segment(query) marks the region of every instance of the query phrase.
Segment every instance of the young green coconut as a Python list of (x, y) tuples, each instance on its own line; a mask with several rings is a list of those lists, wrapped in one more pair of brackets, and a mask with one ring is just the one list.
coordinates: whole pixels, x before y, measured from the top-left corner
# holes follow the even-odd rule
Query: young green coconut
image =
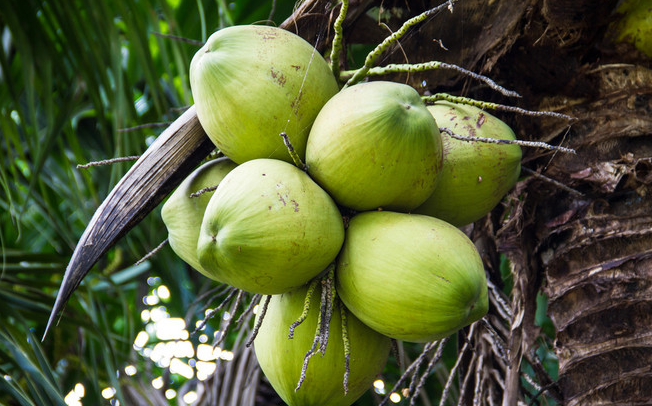
[(647, 56), (652, 58), (652, 0), (624, 0), (619, 2), (607, 30), (606, 39), (618, 43), (628, 43), (632, 45)]
[(200, 264), (213, 278), (243, 290), (260, 294), (276, 294), (283, 293), (304, 284), (325, 269), (334, 260), (342, 245), (344, 237), (343, 221), (335, 202), (307, 174), (291, 164), (276, 159), (259, 159), (246, 162), (233, 170), (224, 178), (207, 205), (200, 231), (197, 249)]
[[(467, 141), (455, 139), (443, 131), (442, 136), (444, 148), (444, 163), (437, 186), (431, 196), (413, 212), (434, 216), (459, 227), (473, 222), (485, 216), (501, 201), (504, 196), (516, 183), (520, 174), (521, 150), (520, 146), (515, 144), (495, 144), (476, 141)], [(472, 106), (451, 103), (446, 101), (439, 101), (427, 108), (436, 120), (439, 126), (448, 128), (458, 135), (510, 140), (516, 140), (515, 134), (507, 124), (492, 115)]]
[(190, 195), (204, 189), (216, 187), (229, 172), (238, 165), (227, 158), (223, 157), (208, 162), (200, 166), (184, 180), (170, 196), (162, 207), (161, 214), (164, 223), (168, 231), (168, 241), (174, 252), (184, 261), (204, 275), (208, 275), (199, 262), (197, 255), (197, 244), (200, 229), (205, 210), (214, 190), (209, 190), (194, 197)]
[[(290, 327), (302, 314), (304, 302), (308, 288), (303, 287), (288, 293), (272, 296), (254, 343), (255, 353), (262, 370), (280, 397), (290, 406), (349, 406), (371, 387), (373, 380), (382, 370), (387, 360), (390, 348), (390, 339), (365, 326), (340, 303), (332, 304), (332, 315), (328, 329), (328, 344), (324, 353), (313, 356), (309, 359), (301, 386), (297, 389), (306, 355), (312, 347), (320, 313), (320, 296), (321, 288), (319, 283), (316, 291), (312, 294), (309, 311), (305, 320), (295, 328), (292, 340), (288, 335)], [(350, 345), (349, 372), (346, 393), (343, 382), (346, 369), (345, 364), (345, 344), (343, 340), (341, 310), (345, 315), (348, 346)]]
[(303, 160), (307, 136), (315, 117), (326, 101), (340, 90), (329, 66), (320, 54), (308, 43), (297, 35), (276, 27), (247, 25), (224, 28), (214, 33), (192, 59), (190, 67), (190, 84), (200, 123), (210, 138), (223, 153), (237, 163), (258, 158), (274, 158), (291, 162), (291, 158), (279, 134), (285, 132), (299, 155)]
[(339, 204), (360, 211), (378, 208), (406, 211), (413, 209), (423, 202), (434, 190), (442, 164), (443, 154), (441, 139), (437, 125), (416, 90), (404, 84), (378, 81), (361, 84), (344, 89), (330, 100), (319, 113), (309, 135), (306, 153), (306, 163), (310, 174)]
[(336, 271), (337, 291), (347, 308), (369, 327), (392, 338), (412, 342), (428, 342), (445, 337), (483, 317), (488, 310), (487, 282), (482, 262), (474, 245), (460, 230), (443, 221), (429, 216), (381, 211), (360, 213), (350, 221), (344, 246), (338, 260)]

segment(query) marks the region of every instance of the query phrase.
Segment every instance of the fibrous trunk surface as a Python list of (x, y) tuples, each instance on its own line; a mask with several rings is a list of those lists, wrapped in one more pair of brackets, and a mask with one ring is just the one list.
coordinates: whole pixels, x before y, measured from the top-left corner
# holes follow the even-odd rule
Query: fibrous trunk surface
[(556, 330), (555, 350), (559, 359), (559, 378), (556, 389), (566, 405), (620, 404), (650, 404), (652, 400), (652, 285), (652, 174), (652, 72), (633, 50), (617, 50), (604, 43), (607, 12), (583, 15), (594, 20), (573, 23), (568, 10), (557, 2), (547, 1), (540, 10), (534, 10), (527, 24), (529, 32), (517, 40), (513, 48), (498, 65), (504, 78), (512, 76), (523, 84), (516, 89), (523, 91), (534, 108), (560, 111), (578, 118), (569, 128), (566, 123), (517, 119), (518, 132), (538, 140), (563, 144), (577, 150), (577, 155), (530, 153), (525, 159), (524, 166), (563, 184), (559, 185), (532, 175), (519, 185), (512, 195), (512, 217), (499, 233), (502, 247), (514, 261), (515, 278), (521, 281), (525, 319), (522, 325), (524, 350), (532, 345), (535, 336), (533, 295), (540, 283), (549, 299), (548, 311)]

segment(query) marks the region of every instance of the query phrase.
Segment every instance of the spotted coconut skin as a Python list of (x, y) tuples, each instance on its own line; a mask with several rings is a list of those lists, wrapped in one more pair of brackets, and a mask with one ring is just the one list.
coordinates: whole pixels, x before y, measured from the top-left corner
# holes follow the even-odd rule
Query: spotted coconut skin
[(192, 267), (206, 276), (207, 273), (200, 264), (197, 255), (197, 243), (204, 212), (214, 191), (208, 191), (197, 196), (191, 198), (190, 195), (203, 189), (217, 186), (228, 173), (238, 165), (227, 158), (222, 157), (203, 164), (190, 174), (174, 191), (162, 207), (161, 215), (168, 232), (168, 240), (171, 247), (178, 256)]
[(340, 89), (329, 66), (320, 54), (308, 43), (297, 35), (276, 27), (247, 25), (228, 27), (220, 30), (211, 35), (204, 46), (193, 57), (190, 67), (190, 83), (199, 121), (210, 138), (223, 153), (237, 163), (259, 158), (273, 158), (292, 162), (291, 157), (279, 134), (285, 131), (301, 159), (305, 153), (306, 140), (315, 117), (324, 104)]
[[(494, 144), (475, 141), (471, 142), (455, 139), (446, 133), (442, 132), (444, 155), (444, 162), (436, 188), (429, 198), (413, 212), (441, 218), (457, 227), (469, 224), (485, 216), (501, 201), (504, 196), (516, 183), (520, 174), (522, 153), (519, 145), (511, 144)], [(511, 140), (515, 140), (516, 136), (508, 125), (494, 116), (473, 106), (461, 105), (443, 101), (427, 107), (440, 127), (446, 127), (459, 135)]]
[(259, 159), (246, 162), (233, 170), (223, 179), (207, 205), (201, 227), (197, 250), (200, 264), (213, 278), (245, 291), (261, 294), (281, 294), (304, 284), (321, 272), (335, 259), (342, 245), (344, 237), (344, 227), (341, 215), (333, 200), (303, 171), (286, 162), (272, 159)]
[(488, 308), (487, 283), (482, 261), (473, 243), (459, 230), (446, 222), (429, 216), (383, 211), (359, 213), (350, 222), (347, 231), (345, 244), (338, 258), (336, 273), (337, 291), (347, 308), (369, 327), (394, 339), (412, 342), (428, 342), (448, 336), (484, 316)]
[(375, 378), (382, 370), (387, 360), (390, 348), (390, 340), (366, 326), (347, 310), (347, 328), (351, 351), (348, 393), (344, 393), (343, 379), (345, 370), (344, 361), (344, 346), (342, 338), (342, 324), (339, 308), (335, 305), (329, 328), (329, 338), (325, 354), (318, 353), (310, 359), (301, 388), (295, 392), (306, 352), (312, 347), (320, 305), (320, 288), (318, 287), (312, 297), (307, 319), (296, 328), (292, 339), (288, 338), (289, 327), (298, 319), (302, 312), (307, 286), (294, 291), (272, 297), (254, 344), (256, 355), (262, 370), (280, 397), (290, 406), (349, 406), (370, 388)]
[(440, 134), (435, 121), (429, 113), (416, 90), (404, 84), (376, 81), (357, 85), (344, 89), (327, 103), (317, 117), (308, 138), (306, 161), (310, 175), (330, 194), (338, 204), (360, 211), (381, 208), (404, 211), (414, 209), (432, 193), (437, 182), (437, 176), (442, 166), (443, 154)]

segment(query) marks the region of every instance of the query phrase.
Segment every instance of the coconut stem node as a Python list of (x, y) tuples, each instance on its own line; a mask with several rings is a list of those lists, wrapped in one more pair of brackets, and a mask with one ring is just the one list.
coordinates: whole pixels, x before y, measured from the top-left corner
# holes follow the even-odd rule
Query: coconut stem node
[(306, 171), (307, 167), (296, 152), (288, 136), (284, 131), (279, 134), (283, 139), (283, 141), (288, 150), (289, 153), (295, 165), (302, 170)]
[[(320, 343), (322, 322), (321, 311), (318, 316), (316, 329), (312, 346), (305, 355), (304, 360), (302, 367), (300, 376), (295, 392), (299, 390), (302, 385), (304, 381), (306, 376), (307, 368), (310, 358), (319, 351), (315, 351)], [(325, 296), (324, 292), (322, 290), (322, 301), (324, 300)]]
[(391, 341), (391, 352), (395, 359), (397, 364), (397, 367), (399, 370), (403, 369), (402, 364), (401, 357), (401, 353), (399, 350), (399, 345), (397, 340), (392, 338)]
[[(446, 400), (451, 389), (452, 385), (454, 381), (454, 377), (457, 376), (457, 371), (464, 356), (463, 355), (468, 351), (473, 351), (473, 348), (470, 349), (471, 344), (469, 339), (473, 334), (476, 328), (479, 323), (475, 323), (471, 325), (471, 326), (467, 335), (466, 335), (464, 344), (459, 351), (459, 355), (454, 365), (451, 369), (447, 380), (443, 390), (439, 406), (444, 406)], [(431, 366), (432, 362), (428, 365), (428, 370), (431, 370), (435, 365)], [(421, 380), (425, 383), (425, 380), (427, 377), (425, 373)], [(420, 382), (419, 390), (423, 386)], [(426, 371), (427, 374), (430, 371)]]

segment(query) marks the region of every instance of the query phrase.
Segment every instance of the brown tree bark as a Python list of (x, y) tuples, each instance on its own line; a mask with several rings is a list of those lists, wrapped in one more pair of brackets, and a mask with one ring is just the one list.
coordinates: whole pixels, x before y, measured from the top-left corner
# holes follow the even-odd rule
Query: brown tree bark
[[(652, 72), (646, 59), (627, 47), (618, 49), (605, 42), (605, 28), (611, 14), (607, 4), (592, 9), (585, 2), (561, 2), (545, 1), (533, 10), (525, 32), (500, 62), (501, 78), (519, 78), (514, 82), (535, 108), (557, 110), (576, 117), (577, 121), (569, 127), (559, 122), (518, 119), (515, 128), (535, 139), (565, 144), (577, 150), (577, 156), (532, 152), (525, 157), (525, 166), (566, 185), (562, 187), (535, 177), (527, 178), (512, 195), (514, 214), (499, 233), (503, 246), (514, 263), (516, 280), (526, 280), (520, 293), (529, 292), (524, 308), (532, 307), (532, 295), (540, 282), (549, 299), (549, 314), (556, 328), (555, 349), (559, 359), (558, 391), (566, 405), (599, 404), (652, 404), (652, 330), (650, 277), (652, 273), (652, 202), (650, 196), (652, 152)], [(529, 317), (523, 329), (535, 331)], [(524, 340), (525, 349), (533, 343)]]

